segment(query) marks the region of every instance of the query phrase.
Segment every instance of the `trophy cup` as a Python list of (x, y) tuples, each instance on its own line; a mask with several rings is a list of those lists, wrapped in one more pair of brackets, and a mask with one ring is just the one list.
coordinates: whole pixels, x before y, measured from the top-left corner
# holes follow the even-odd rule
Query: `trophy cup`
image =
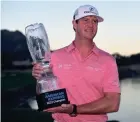
[(59, 89), (58, 86), (57, 81), (57, 77), (55, 76), (54, 75), (50, 66), (51, 54), (49, 42), (48, 37), (43, 24), (41, 23), (36, 23), (34, 24), (29, 25), (25, 28), (25, 32), (27, 43), (28, 48), (33, 61), (34, 62), (40, 63), (44, 69), (42, 74), (38, 81), (37, 80), (36, 91), (36, 98), (39, 110), (39, 111), (43, 111), (45, 109), (59, 106), (64, 103), (67, 104), (69, 103), (66, 91), (66, 89)]

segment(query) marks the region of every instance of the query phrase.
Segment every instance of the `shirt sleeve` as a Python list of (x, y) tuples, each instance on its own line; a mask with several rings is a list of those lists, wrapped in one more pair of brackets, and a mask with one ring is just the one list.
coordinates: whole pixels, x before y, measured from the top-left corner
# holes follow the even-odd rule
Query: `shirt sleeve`
[(120, 86), (119, 77), (118, 68), (116, 62), (117, 61), (113, 58), (110, 58), (107, 62), (105, 66), (105, 70), (103, 82), (103, 91), (106, 92), (112, 92), (121, 93)]

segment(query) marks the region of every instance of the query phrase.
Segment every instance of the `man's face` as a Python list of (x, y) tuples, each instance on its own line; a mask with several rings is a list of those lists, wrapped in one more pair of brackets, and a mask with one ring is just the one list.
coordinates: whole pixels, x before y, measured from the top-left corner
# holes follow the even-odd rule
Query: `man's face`
[(86, 39), (93, 39), (95, 36), (97, 32), (98, 22), (97, 18), (93, 16), (88, 16), (84, 17), (78, 20), (77, 24), (76, 21), (73, 21), (73, 26), (77, 34), (82, 37)]

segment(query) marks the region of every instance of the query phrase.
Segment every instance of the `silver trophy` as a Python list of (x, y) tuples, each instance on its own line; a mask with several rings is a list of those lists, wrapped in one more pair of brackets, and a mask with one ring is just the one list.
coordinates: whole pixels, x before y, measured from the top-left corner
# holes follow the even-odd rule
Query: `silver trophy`
[(40, 78), (37, 82), (36, 88), (37, 96), (37, 101), (39, 109), (42, 110), (47, 108), (54, 107), (61, 105), (63, 103), (68, 103), (67, 95), (66, 93), (66, 89), (59, 89), (57, 83), (57, 77), (55, 76), (54, 75), (50, 66), (51, 54), (49, 40), (45, 29), (43, 24), (41, 23), (36, 23), (30, 25), (25, 28), (25, 32), (27, 43), (28, 48), (30, 53), (33, 60), (33, 62), (40, 63), (44, 69), (42, 72), (42, 76)]

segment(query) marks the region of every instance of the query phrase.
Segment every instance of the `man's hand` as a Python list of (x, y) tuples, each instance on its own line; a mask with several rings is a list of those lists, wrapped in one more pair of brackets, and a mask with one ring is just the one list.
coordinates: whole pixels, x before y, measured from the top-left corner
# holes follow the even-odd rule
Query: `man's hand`
[[(44, 71), (45, 72), (52, 72), (52, 70), (53, 66), (50, 64), (49, 68), (43, 68), (43, 65), (42, 67), (40, 63), (32, 63), (33, 66), (32, 71), (32, 76), (38, 80), (40, 78)], [(46, 73), (46, 75), (47, 75), (47, 74)]]
[(38, 80), (40, 78), (43, 71), (43, 67), (39, 64), (41, 63), (32, 63), (33, 66), (32, 71), (32, 76)]
[(47, 112), (58, 113), (65, 113), (70, 114), (73, 110), (73, 105), (71, 104), (62, 104), (61, 106), (47, 109), (43, 110)]

